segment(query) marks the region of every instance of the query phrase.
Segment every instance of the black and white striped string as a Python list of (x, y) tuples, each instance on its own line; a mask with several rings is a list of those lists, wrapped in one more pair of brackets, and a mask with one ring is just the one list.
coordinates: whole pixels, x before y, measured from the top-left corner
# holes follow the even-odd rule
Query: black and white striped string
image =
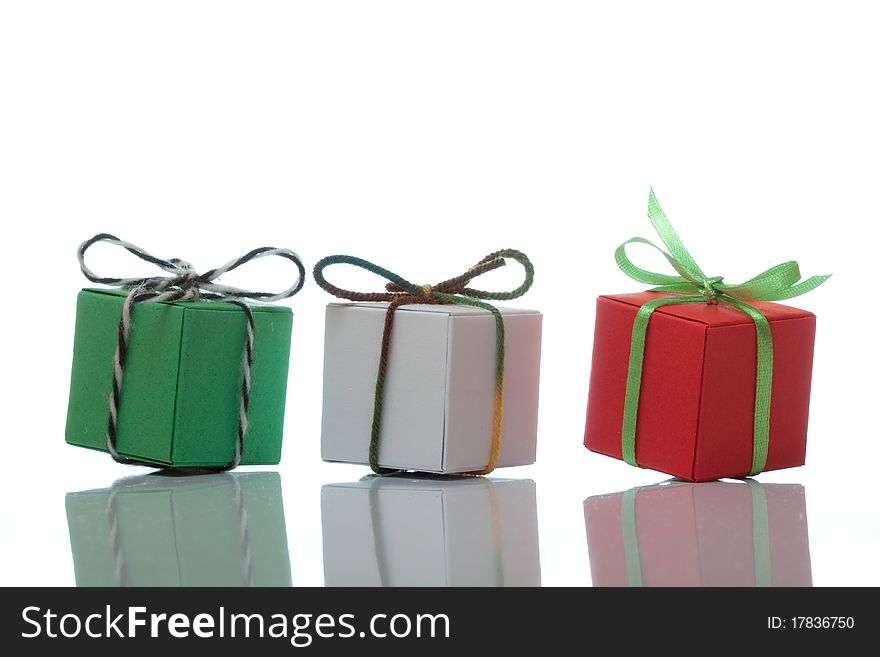
[[(129, 292), (124, 301), (118, 328), (118, 341), (113, 363), (113, 376), (110, 396), (107, 429), (107, 449), (115, 461), (126, 464), (156, 466), (152, 464), (123, 456), (117, 451), (118, 411), (132, 323), (133, 308), (136, 304), (188, 300), (220, 301), (236, 305), (243, 310), (246, 320), (246, 337), (242, 360), (242, 379), (239, 409), (239, 421), (233, 459), (218, 470), (228, 470), (237, 467), (241, 460), (247, 431), (253, 358), (254, 320), (249, 301), (273, 302), (291, 297), (301, 290), (305, 280), (305, 269), (299, 256), (288, 248), (260, 247), (217, 268), (198, 274), (188, 262), (175, 258), (165, 260), (155, 257), (137, 246), (106, 233), (101, 233), (80, 244), (78, 258), (82, 273), (92, 282), (118, 287)], [(219, 277), (251, 261), (268, 256), (278, 256), (290, 260), (297, 268), (297, 278), (292, 286), (280, 293), (254, 291), (226, 285), (216, 282)], [(85, 252), (99, 241), (121, 247), (144, 261), (157, 265), (169, 275), (137, 278), (99, 277), (85, 264)]]

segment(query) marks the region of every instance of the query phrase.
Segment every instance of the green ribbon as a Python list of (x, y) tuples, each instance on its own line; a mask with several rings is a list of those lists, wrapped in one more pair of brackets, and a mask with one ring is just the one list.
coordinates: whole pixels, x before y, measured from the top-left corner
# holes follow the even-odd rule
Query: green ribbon
[(634, 587), (643, 587), (642, 569), (639, 552), (636, 516), (636, 499), (639, 488), (634, 488), (626, 491), (622, 494), (621, 511), (621, 519), (626, 567), (629, 586)]
[[(797, 261), (789, 261), (774, 266), (742, 284), (725, 284), (721, 276), (706, 276), (686, 249), (665, 215), (651, 189), (648, 206), (648, 217), (669, 252), (664, 250), (645, 238), (637, 237), (626, 241), (616, 249), (615, 258), (620, 269), (633, 280), (656, 286), (649, 291), (675, 294), (680, 296), (658, 298), (643, 304), (637, 313), (632, 330), (630, 356), (627, 376), (622, 435), (622, 451), (624, 462), (637, 467), (635, 450), (636, 430), (646, 332), (651, 315), (657, 308), (672, 304), (689, 303), (728, 304), (747, 314), (755, 323), (757, 344), (756, 381), (752, 464), (748, 475), (752, 476), (762, 471), (766, 463), (769, 440), (769, 429), (773, 364), (773, 350), (770, 326), (765, 316), (746, 301), (781, 301), (802, 295), (813, 290), (828, 279), (829, 275), (813, 276), (802, 281)], [(635, 265), (626, 254), (626, 246), (633, 243), (646, 244), (659, 251), (679, 275), (671, 275), (647, 271)]]
[(745, 479), (750, 488), (752, 512), (755, 577), (755, 587), (772, 587), (769, 519), (768, 507), (764, 487), (754, 479)]

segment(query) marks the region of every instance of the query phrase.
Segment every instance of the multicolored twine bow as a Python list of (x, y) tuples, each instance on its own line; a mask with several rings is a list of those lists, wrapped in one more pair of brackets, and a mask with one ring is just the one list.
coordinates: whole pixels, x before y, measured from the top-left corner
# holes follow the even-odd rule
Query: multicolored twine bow
[[(500, 451), (503, 402), (504, 325), (500, 310), (482, 300), (506, 301), (522, 296), (533, 284), (534, 267), (526, 255), (520, 251), (505, 249), (488, 255), (461, 275), (434, 285), (416, 285), (396, 274), (361, 258), (344, 255), (334, 255), (323, 258), (314, 266), (314, 276), (318, 286), (337, 297), (358, 302), (388, 302), (384, 325), (375, 391), (373, 416), (368, 457), (370, 466), (376, 474), (387, 474), (396, 470), (379, 467), (378, 454), (385, 378), (394, 314), (397, 308), (406, 304), (451, 304), (471, 306), (488, 311), (494, 316), (496, 329), (495, 380), (494, 409), (492, 439), (487, 468), (473, 474), (487, 474), (495, 468)], [(332, 264), (349, 264), (366, 270), (387, 279), (386, 292), (357, 292), (338, 287), (328, 282), (322, 271)], [(518, 262), (525, 269), (525, 278), (520, 286), (508, 292), (491, 292), (468, 287), (474, 278), (505, 265), (507, 257)]]
[[(796, 297), (811, 291), (828, 279), (828, 275), (814, 276), (802, 281), (797, 261), (790, 261), (774, 266), (742, 284), (725, 284), (720, 276), (706, 276), (687, 251), (660, 207), (652, 190), (649, 195), (648, 216), (669, 251), (668, 253), (645, 238), (631, 238), (617, 248), (615, 258), (620, 269), (628, 276), (639, 282), (655, 285), (650, 291), (683, 295), (655, 299), (644, 304), (637, 313), (632, 332), (630, 356), (627, 377), (622, 436), (623, 459), (630, 465), (637, 465), (635, 454), (636, 429), (646, 333), (651, 314), (660, 307), (671, 304), (704, 302), (710, 304), (727, 303), (747, 314), (755, 323), (757, 339), (756, 383), (752, 464), (748, 475), (754, 475), (762, 471), (766, 463), (768, 449), (773, 356), (772, 338), (769, 323), (762, 313), (745, 301), (778, 301)], [(625, 251), (626, 245), (633, 243), (646, 244), (658, 250), (677, 272), (676, 276), (642, 270), (631, 262)]]
[[(125, 464), (155, 466), (154, 464), (124, 457), (117, 450), (117, 416), (132, 319), (133, 306), (138, 303), (189, 300), (221, 301), (237, 305), (243, 310), (246, 320), (246, 339), (242, 359), (242, 380), (238, 431), (232, 462), (218, 470), (234, 469), (241, 461), (247, 428), (254, 332), (254, 320), (252, 311), (246, 300), (270, 302), (292, 297), (302, 288), (305, 278), (305, 269), (298, 255), (288, 249), (260, 247), (217, 268), (198, 274), (189, 263), (176, 258), (165, 260), (155, 257), (137, 246), (106, 233), (101, 233), (82, 243), (77, 253), (81, 271), (91, 282), (114, 286), (128, 291), (122, 310), (118, 331), (118, 342), (113, 364), (113, 382), (109, 402), (107, 437), (107, 449), (115, 461)], [(297, 278), (292, 286), (280, 293), (252, 291), (225, 285), (215, 282), (220, 276), (253, 260), (268, 256), (279, 256), (291, 261), (297, 268)], [(98, 241), (121, 247), (141, 259), (156, 265), (171, 275), (165, 276), (130, 278), (98, 277), (85, 264), (85, 252)]]

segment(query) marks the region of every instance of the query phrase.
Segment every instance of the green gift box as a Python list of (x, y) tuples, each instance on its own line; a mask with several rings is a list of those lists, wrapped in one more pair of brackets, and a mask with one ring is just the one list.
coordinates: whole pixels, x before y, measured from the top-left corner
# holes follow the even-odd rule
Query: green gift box
[(148, 475), (119, 480), (110, 488), (69, 493), (65, 502), (77, 586), (291, 586), (291, 577), (280, 478), (276, 472), (226, 473), (192, 477)]
[[(219, 301), (176, 300), (167, 302), (139, 303), (134, 306), (117, 419), (116, 448), (121, 456), (162, 466), (222, 467), (233, 461), (242, 397), (242, 356), (246, 342), (246, 313), (236, 304)], [(128, 292), (111, 289), (84, 289), (78, 295), (70, 393), (65, 442), (107, 452), (108, 402), (112, 391), (114, 353), (117, 348), (120, 316)], [(242, 465), (275, 465), (280, 461), (293, 312), (286, 306), (253, 305), (254, 333), (247, 428), (241, 460)]]

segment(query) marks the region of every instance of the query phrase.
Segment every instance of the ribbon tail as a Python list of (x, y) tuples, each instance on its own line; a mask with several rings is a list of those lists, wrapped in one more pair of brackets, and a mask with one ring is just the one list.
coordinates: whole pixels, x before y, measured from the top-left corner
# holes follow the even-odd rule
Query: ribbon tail
[(649, 194), (648, 209), (648, 217), (660, 237), (669, 250), (674, 260), (681, 265), (682, 269), (699, 280), (706, 279), (705, 275), (685, 247), (660, 206), (652, 189)]
[(638, 538), (636, 518), (636, 500), (639, 489), (635, 488), (624, 491), (621, 502), (621, 519), (624, 547), (624, 553), (629, 587), (643, 587), (642, 571), (638, 545)]
[(654, 311), (660, 307), (671, 304), (701, 302), (703, 298), (699, 296), (681, 296), (655, 299), (644, 304), (639, 308), (634, 321), (631, 337), (631, 346), (627, 376), (622, 429), (622, 450), (623, 460), (630, 465), (638, 466), (635, 449), (637, 422), (646, 334), (650, 318)]
[(770, 587), (772, 583), (768, 509), (765, 492), (762, 485), (757, 481), (749, 479), (747, 483), (750, 489), (752, 512), (755, 582), (755, 587)]
[(807, 293), (823, 284), (831, 275), (817, 275), (804, 280), (799, 283), (783, 289), (765, 294), (755, 299), (770, 301), (784, 301)]
[(442, 293), (436, 293), (435, 296), (445, 302), (460, 305), (465, 305), (482, 309), (492, 313), (495, 322), (496, 334), (495, 372), (493, 424), (490, 450), (487, 467), (483, 470), (475, 471), (471, 474), (489, 474), (496, 468), (500, 454), (503, 411), (504, 382), (505, 329), (501, 312), (492, 305), (475, 299)]
[(751, 469), (748, 474), (753, 476), (761, 472), (766, 465), (769, 442), (770, 413), (772, 388), (773, 354), (772, 336), (769, 322), (760, 311), (746, 303), (728, 299), (727, 301), (748, 315), (754, 321), (756, 330), (756, 344), (757, 348), (755, 402), (753, 429), (753, 453)]
[(395, 313), (398, 306), (413, 301), (413, 297), (402, 295), (395, 298), (389, 303), (385, 316), (379, 362), (377, 370), (374, 398), (374, 405), (368, 454), (369, 464), (374, 473), (381, 475), (397, 472), (395, 469), (384, 468), (379, 465), (379, 444), (386, 374), (390, 342)]

